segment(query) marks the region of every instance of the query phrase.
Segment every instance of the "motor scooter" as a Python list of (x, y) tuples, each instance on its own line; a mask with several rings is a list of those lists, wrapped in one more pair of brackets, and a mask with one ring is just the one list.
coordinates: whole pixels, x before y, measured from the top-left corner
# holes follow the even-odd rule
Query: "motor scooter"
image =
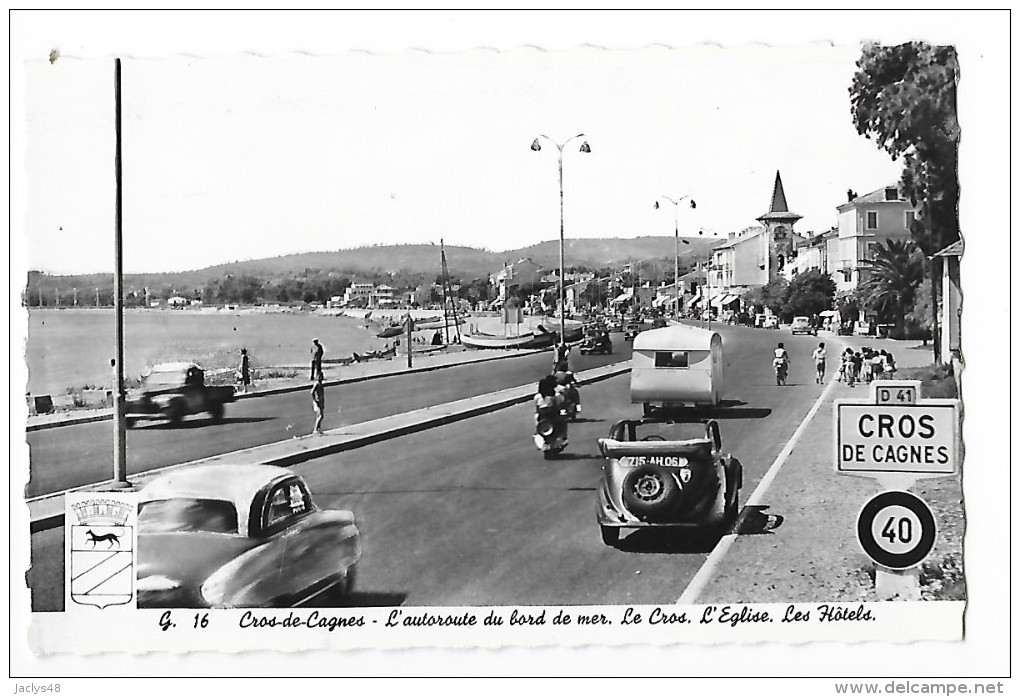
[(778, 358), (774, 360), (774, 364), (777, 386), (786, 385), (787, 379), (788, 364), (786, 360)]
[(551, 459), (564, 450), (568, 444), (567, 433), (567, 422), (566, 409), (555, 400), (550, 399), (546, 405), (540, 405), (536, 407), (536, 424), (534, 438), (535, 445), (542, 452), (545, 459)]
[(568, 384), (559, 386), (556, 391), (563, 399), (564, 404), (563, 408), (563, 412), (567, 419), (572, 421), (576, 419), (581, 410), (579, 390), (573, 382)]

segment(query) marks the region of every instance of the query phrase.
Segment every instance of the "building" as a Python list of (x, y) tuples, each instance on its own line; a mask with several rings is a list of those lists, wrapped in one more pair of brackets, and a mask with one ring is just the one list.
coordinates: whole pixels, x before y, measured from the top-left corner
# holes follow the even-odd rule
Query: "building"
[(914, 207), (906, 200), (902, 198), (897, 187), (890, 185), (861, 196), (848, 192), (848, 202), (838, 206), (837, 235), (829, 240), (826, 269), (836, 283), (837, 294), (846, 294), (855, 290), (866, 277), (867, 273), (861, 262), (873, 258), (875, 247), (893, 240), (902, 241), (910, 239), (910, 227), (914, 219)]
[(389, 308), (397, 305), (396, 289), (386, 284), (375, 287), (370, 294), (370, 307), (383, 308)]
[(374, 286), (370, 283), (366, 284), (361, 284), (353, 283), (345, 289), (343, 304), (346, 306), (365, 307), (369, 306)]
[(490, 275), (489, 282), (495, 289), (496, 299), (505, 301), (514, 288), (526, 285), (534, 285), (541, 282), (542, 275), (542, 267), (530, 258), (522, 258), (515, 262), (505, 264), (503, 269), (496, 274)]
[(941, 362), (952, 362), (957, 370), (953, 371), (959, 380), (959, 364), (962, 360), (961, 343), (962, 295), (960, 272), (960, 261), (963, 251), (963, 242), (960, 240), (933, 255), (941, 261), (942, 273), (941, 301), (939, 311), (939, 323), (940, 333), (938, 338), (940, 353)]

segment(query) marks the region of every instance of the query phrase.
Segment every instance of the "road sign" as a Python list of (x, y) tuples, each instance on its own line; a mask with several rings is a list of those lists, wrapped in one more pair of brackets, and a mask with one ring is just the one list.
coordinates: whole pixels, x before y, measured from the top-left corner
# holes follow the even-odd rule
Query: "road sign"
[(881, 380), (871, 383), (871, 400), (836, 400), (834, 404), (834, 460), (837, 471), (845, 474), (869, 476), (900, 475), (917, 478), (952, 475), (959, 471), (960, 436), (959, 401), (950, 399), (920, 399), (920, 380)]
[(924, 400), (913, 406), (899, 406), (838, 400), (835, 405), (835, 460), (837, 472), (846, 473), (907, 473), (916, 475), (941, 476), (956, 474), (959, 464), (959, 414), (957, 400)]
[(889, 404), (910, 405), (918, 403), (920, 396), (920, 388), (921, 382), (917, 380), (876, 380), (871, 383), (873, 400), (875, 404)]
[(876, 564), (895, 570), (905, 570), (919, 565), (933, 549), (937, 533), (937, 526), (931, 510), (923, 500), (912, 494), (904, 491), (886, 491), (869, 500), (858, 515), (857, 536), (862, 549)]

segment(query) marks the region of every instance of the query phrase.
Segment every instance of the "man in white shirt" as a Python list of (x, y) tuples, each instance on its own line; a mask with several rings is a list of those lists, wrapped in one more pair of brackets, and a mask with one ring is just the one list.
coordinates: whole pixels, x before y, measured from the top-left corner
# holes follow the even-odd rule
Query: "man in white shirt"
[(820, 342), (818, 346), (812, 353), (816, 369), (816, 384), (822, 384), (824, 379), (826, 352), (824, 342)]

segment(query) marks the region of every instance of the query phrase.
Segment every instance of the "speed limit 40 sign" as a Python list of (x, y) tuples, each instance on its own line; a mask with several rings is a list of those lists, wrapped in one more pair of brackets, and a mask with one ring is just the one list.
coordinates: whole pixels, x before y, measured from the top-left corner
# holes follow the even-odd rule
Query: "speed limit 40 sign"
[(894, 570), (904, 570), (919, 565), (933, 549), (937, 533), (935, 518), (927, 504), (917, 496), (905, 491), (886, 491), (869, 500), (858, 515), (857, 536), (862, 549), (875, 563)]

